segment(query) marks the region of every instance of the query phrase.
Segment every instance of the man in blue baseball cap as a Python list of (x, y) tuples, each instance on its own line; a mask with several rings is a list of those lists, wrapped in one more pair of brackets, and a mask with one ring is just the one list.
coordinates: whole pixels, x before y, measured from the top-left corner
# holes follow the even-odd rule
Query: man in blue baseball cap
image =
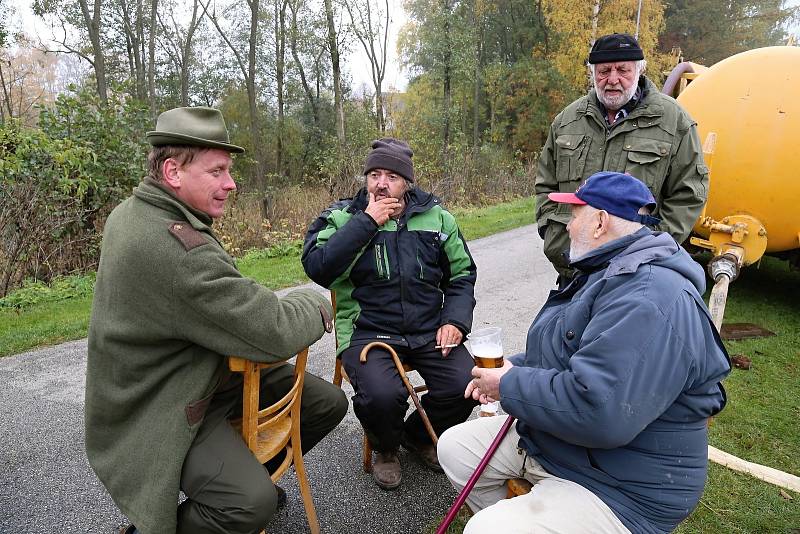
[[(646, 225), (658, 223), (649, 213), (656, 204), (647, 186), (632, 176), (616, 172), (598, 172), (573, 193), (550, 193), (550, 200), (566, 205), (572, 213), (567, 226), (571, 242), (569, 267), (579, 273), (564, 289), (553, 291), (528, 331), (526, 353), (509, 357), (501, 369), (472, 369), (473, 379), (464, 394), (482, 402), (499, 400), (504, 410), (518, 420), (498, 448), (467, 500), (475, 514), (465, 527), (465, 534), (504, 532), (542, 532), (600, 533), (671, 532), (697, 505), (704, 489), (707, 465), (707, 419), (722, 410), (727, 400), (720, 381), (730, 372), (730, 362), (701, 297), (706, 279), (703, 270), (668, 233), (650, 230)], [(502, 425), (502, 418), (479, 418), (451, 428), (439, 438), (439, 463), (457, 490), (464, 486)], [(521, 476), (534, 485), (529, 494), (506, 500), (505, 480)]]

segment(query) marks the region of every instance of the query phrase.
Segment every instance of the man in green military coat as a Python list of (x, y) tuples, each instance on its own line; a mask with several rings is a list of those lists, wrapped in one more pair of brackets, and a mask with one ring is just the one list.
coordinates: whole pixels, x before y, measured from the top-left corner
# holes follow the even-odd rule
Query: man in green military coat
[[(148, 534), (259, 533), (276, 509), (278, 496), (269, 476), (227, 421), (241, 409), (241, 375), (227, 371), (226, 356), (233, 355), (267, 363), (285, 360), (321, 337), (330, 326), (330, 305), (325, 297), (311, 290), (298, 290), (281, 299), (258, 283), (242, 276), (211, 230), (212, 220), (222, 215), (228, 195), (237, 188), (230, 174), (232, 152), (244, 151), (231, 143), (220, 111), (201, 107), (172, 109), (159, 116), (155, 131), (150, 132), (149, 174), (110, 215), (105, 227), (89, 332), (85, 413), (87, 455), (91, 465), (119, 508), (134, 524), (123, 532)], [(301, 436), (304, 452), (310, 449), (341, 421), (349, 405), (340, 388), (307, 374), (302, 396)], [(282, 397), (292, 385), (292, 366), (287, 364), (262, 373), (262, 393), (267, 403)], [(188, 497), (179, 506), (179, 489)]]
[(696, 124), (682, 107), (672, 98), (659, 92), (656, 86), (643, 74), (646, 64), (643, 53), (636, 39), (626, 34), (612, 34), (597, 38), (588, 57), (594, 87), (588, 94), (572, 103), (555, 117), (539, 159), (535, 185), (538, 232), (544, 240), (545, 254), (565, 281), (572, 276), (568, 255), (570, 244), (566, 226), (571, 214), (567, 205), (554, 203), (547, 195), (554, 192), (573, 192), (591, 175), (599, 171), (624, 172), (637, 178), (646, 184), (658, 203), (653, 215), (663, 220), (656, 229), (669, 233), (680, 244), (687, 238), (706, 201), (708, 192), (708, 170), (704, 162)]

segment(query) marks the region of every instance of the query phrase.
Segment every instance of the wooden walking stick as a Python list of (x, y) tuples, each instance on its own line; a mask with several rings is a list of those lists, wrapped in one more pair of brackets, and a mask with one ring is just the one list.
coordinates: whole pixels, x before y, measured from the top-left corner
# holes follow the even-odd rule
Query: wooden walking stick
[(388, 344), (381, 342), (371, 342), (363, 348), (360, 354), (360, 359), (361, 363), (365, 363), (367, 359), (367, 354), (371, 349), (380, 347), (386, 350), (391, 356), (403, 382), (409, 393), (428, 433), (432, 440), (434, 447), (438, 442), (438, 438), (423, 407), (422, 407), (418, 396), (413, 386), (408, 379), (402, 364), (395, 350)]
[(455, 518), (459, 510), (465, 501), (502, 441), (508, 432), (515, 420), (514, 416), (509, 416), (506, 420), (468, 481), (447, 513), (444, 519), (437, 529), (436, 534), (445, 534), (448, 528)]

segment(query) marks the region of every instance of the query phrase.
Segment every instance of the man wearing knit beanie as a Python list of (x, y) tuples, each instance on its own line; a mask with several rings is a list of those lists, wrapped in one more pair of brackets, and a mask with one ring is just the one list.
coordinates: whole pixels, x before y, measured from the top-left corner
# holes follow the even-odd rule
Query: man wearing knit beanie
[(667, 232), (680, 244), (687, 238), (706, 201), (708, 189), (708, 169), (704, 162), (695, 122), (675, 100), (664, 94), (643, 74), (646, 64), (642, 48), (633, 36), (621, 32), (598, 37), (587, 56), (593, 87), (588, 94), (576, 100), (555, 117), (539, 159), (535, 183), (537, 224), (540, 236), (544, 239), (544, 252), (560, 274), (560, 282), (565, 283), (574, 275), (567, 252), (570, 246), (566, 225), (571, 214), (566, 205), (554, 202), (547, 196), (551, 193), (573, 192), (591, 175), (601, 170), (627, 173), (642, 181), (652, 193), (657, 203), (653, 215), (663, 220), (655, 229)]
[(396, 489), (403, 479), (398, 450), (400, 444), (417, 454), (428, 467), (441, 472), (434, 447), (416, 410), (406, 419), (408, 394), (388, 351), (377, 348), (370, 350), (366, 363), (358, 359), (363, 346), (377, 340), (392, 346), (404, 362), (417, 369), (429, 387), (421, 402), (437, 435), (468, 418), (476, 402), (462, 397), (474, 364), (463, 343), (472, 326), (476, 268), (453, 215), (442, 207), (439, 198), (416, 187), (411, 148), (405, 142), (388, 137), (374, 141), (364, 163), (365, 186), (352, 198), (332, 204), (311, 224), (305, 240), (302, 261), (306, 272), (313, 281), (335, 292), (337, 303), (336, 318), (337, 352), (354, 387), (353, 407), (375, 452), (372, 474), (379, 488)]

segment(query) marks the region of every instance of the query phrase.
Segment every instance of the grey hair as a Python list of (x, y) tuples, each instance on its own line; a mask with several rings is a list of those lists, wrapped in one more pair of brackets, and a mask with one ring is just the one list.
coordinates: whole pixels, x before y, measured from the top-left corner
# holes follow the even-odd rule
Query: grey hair
[[(637, 71), (636, 78), (642, 75), (646, 71), (647, 61), (644, 59), (635, 61), (635, 67)], [(596, 64), (592, 64), (588, 64), (591, 75), (594, 84), (595, 70)]]

